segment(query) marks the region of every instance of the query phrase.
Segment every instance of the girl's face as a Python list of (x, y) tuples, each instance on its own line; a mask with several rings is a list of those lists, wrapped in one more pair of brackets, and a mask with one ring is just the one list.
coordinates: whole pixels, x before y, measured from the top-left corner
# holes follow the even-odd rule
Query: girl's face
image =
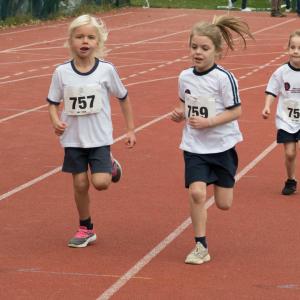
[(74, 30), (70, 39), (70, 47), (74, 56), (81, 59), (92, 58), (94, 55), (94, 53), (97, 48), (99, 40), (98, 40), (96, 28), (93, 26), (89, 25), (85, 25), (79, 27)]
[(213, 43), (210, 38), (206, 36), (196, 35), (194, 35), (191, 40), (190, 46), (191, 56), (193, 62), (195, 67), (198, 72), (203, 72), (211, 68), (214, 64), (218, 53), (217, 52)]
[(296, 68), (300, 68), (300, 36), (295, 36), (290, 39), (290, 44), (288, 49), (289, 59), (291, 65)]

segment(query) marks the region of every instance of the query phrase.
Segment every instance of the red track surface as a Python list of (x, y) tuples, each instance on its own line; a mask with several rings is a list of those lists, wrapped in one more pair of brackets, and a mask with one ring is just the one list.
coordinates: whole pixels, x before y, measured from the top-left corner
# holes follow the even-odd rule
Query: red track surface
[[(293, 13), (286, 18), (270, 18), (268, 13), (232, 13), (240, 16), (249, 23), (257, 41), (250, 41), (247, 50), (230, 53), (219, 63), (233, 72), (239, 80), (243, 111), (240, 124), (245, 140), (238, 147), (240, 159), (240, 176), (236, 188), (233, 208), (224, 214), (213, 206), (209, 207), (208, 237), (212, 262), (201, 266), (184, 265), (183, 259), (193, 246), (193, 233), (189, 225), (187, 193), (183, 186), (183, 158), (178, 146), (181, 136), (181, 125), (174, 124), (167, 117), (156, 119), (171, 111), (177, 102), (177, 76), (181, 70), (190, 66), (187, 44), (189, 30), (196, 21), (212, 19), (213, 14), (221, 14), (221, 11), (187, 10), (126, 9), (102, 15), (111, 32), (107, 46), (110, 51), (107, 58), (116, 65), (128, 89), (134, 108), (137, 127), (148, 124), (137, 133), (138, 143), (135, 149), (128, 151), (119, 139), (113, 147), (114, 154), (122, 163), (125, 174), (120, 183), (112, 186), (108, 191), (100, 193), (91, 189), (93, 218), (98, 236), (97, 243), (84, 249), (70, 249), (65, 244), (78, 227), (70, 176), (59, 172), (63, 154), (49, 121), (45, 100), (54, 66), (67, 59), (68, 53), (62, 46), (66, 37), (67, 22), (58, 22), (1, 31), (0, 62), (0, 154), (1, 175), (0, 186), (0, 208), (1, 230), (0, 271), (0, 299), (107, 299), (111, 296), (115, 299), (300, 299), (300, 239), (298, 233), (300, 208), (299, 193), (289, 197), (280, 196), (280, 192), (285, 176), (282, 148), (278, 146), (263, 157), (258, 156), (275, 141), (274, 118), (267, 121), (261, 119), (261, 112), (264, 102), (264, 90), (270, 74), (288, 58), (284, 53), (289, 33), (299, 27), (299, 20)], [(113, 101), (113, 114), (116, 138), (122, 135), (124, 125), (117, 101)], [(170, 240), (165, 239), (170, 233), (174, 234)]]

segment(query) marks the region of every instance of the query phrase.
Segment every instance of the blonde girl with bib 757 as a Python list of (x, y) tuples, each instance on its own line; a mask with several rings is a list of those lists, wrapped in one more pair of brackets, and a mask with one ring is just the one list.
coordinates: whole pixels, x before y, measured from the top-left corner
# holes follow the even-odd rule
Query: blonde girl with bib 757
[[(106, 190), (112, 181), (117, 182), (121, 175), (121, 166), (111, 155), (110, 147), (113, 143), (113, 129), (111, 115), (110, 97), (114, 96), (119, 102), (125, 121), (127, 131), (125, 144), (131, 149), (136, 143), (132, 110), (127, 90), (122, 83), (114, 66), (110, 63), (102, 59), (104, 51), (104, 43), (107, 37), (106, 27), (102, 21), (89, 15), (82, 15), (75, 19), (69, 26), (69, 37), (67, 43), (71, 51), (72, 56), (71, 60), (57, 67), (53, 75), (48, 96), (50, 118), (56, 134), (60, 137), (60, 141), (65, 153), (62, 170), (72, 174), (75, 201), (79, 217), (79, 227), (75, 235), (68, 243), (68, 247), (85, 247), (96, 240), (96, 236), (91, 218), (89, 188), (91, 183), (98, 191)], [(61, 114), (59, 117), (58, 107), (62, 102), (64, 106)]]

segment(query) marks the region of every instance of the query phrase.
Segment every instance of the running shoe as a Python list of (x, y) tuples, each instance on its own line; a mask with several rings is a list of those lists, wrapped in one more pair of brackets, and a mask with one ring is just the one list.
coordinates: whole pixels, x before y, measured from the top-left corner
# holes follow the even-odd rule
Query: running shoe
[(197, 244), (196, 242), (196, 246), (186, 258), (185, 261), (185, 263), (190, 264), (201, 264), (210, 261), (211, 258), (208, 252), (208, 249), (203, 246), (199, 241)]
[(96, 241), (96, 235), (94, 231), (95, 230), (89, 230), (84, 226), (80, 226), (74, 237), (69, 241), (68, 245), (69, 247), (80, 248), (85, 247), (90, 243)]
[(252, 9), (248, 7), (245, 8), (240, 10), (243, 12), (252, 12)]
[(285, 185), (282, 191), (282, 194), (285, 195), (290, 195), (296, 192), (297, 185), (297, 181), (293, 179), (287, 179), (287, 182), (286, 180)]
[(122, 175), (122, 169), (120, 164), (116, 159), (112, 157), (112, 183), (113, 181), (115, 183), (119, 181)]
[(280, 11), (271, 11), (271, 17), (286, 17), (286, 15), (281, 13)]

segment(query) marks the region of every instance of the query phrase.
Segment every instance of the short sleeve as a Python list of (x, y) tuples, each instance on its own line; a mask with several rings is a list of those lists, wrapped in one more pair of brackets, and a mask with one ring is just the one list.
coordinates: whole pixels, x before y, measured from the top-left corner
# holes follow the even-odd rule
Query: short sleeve
[(179, 99), (182, 101), (186, 100), (185, 99), (185, 94), (184, 81), (180, 73), (178, 80), (178, 91)]
[(269, 94), (274, 95), (272, 96), (277, 97), (280, 91), (280, 81), (279, 74), (278, 72), (274, 72), (271, 76), (268, 83), (266, 90), (266, 93)]
[(117, 71), (114, 66), (111, 65), (110, 72), (110, 76), (109, 85), (108, 87), (111, 94), (120, 100), (122, 100), (126, 99), (128, 92), (124, 85), (123, 84), (119, 76)]
[(59, 77), (59, 73), (57, 68), (53, 74), (52, 79), (49, 90), (47, 100), (51, 103), (59, 103), (62, 101), (63, 97), (63, 92), (62, 85), (61, 81)]
[(228, 72), (227, 72), (223, 74), (224, 76), (220, 83), (221, 85), (221, 91), (222, 95), (221, 96), (224, 102), (224, 106), (227, 108), (231, 108), (237, 106), (241, 104), (238, 87), (238, 83), (235, 77), (232, 73)]

